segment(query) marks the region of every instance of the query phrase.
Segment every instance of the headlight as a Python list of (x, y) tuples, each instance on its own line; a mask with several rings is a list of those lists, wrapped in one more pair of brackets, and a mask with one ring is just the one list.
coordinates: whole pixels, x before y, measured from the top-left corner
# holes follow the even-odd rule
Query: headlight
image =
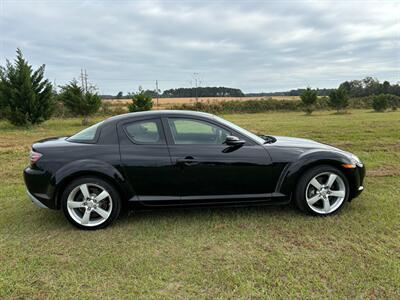
[(364, 166), (363, 165), (363, 163), (361, 161), (356, 155), (352, 154), (351, 155), (351, 159), (354, 163), (355, 164), (360, 167)]

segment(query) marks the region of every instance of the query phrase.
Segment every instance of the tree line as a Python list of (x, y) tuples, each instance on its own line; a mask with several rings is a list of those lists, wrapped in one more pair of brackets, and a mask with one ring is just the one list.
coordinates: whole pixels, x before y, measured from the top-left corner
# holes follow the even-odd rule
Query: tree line
[(243, 97), (244, 93), (238, 88), (218, 87), (199, 87), (197, 88), (178, 88), (165, 90), (162, 94), (163, 97), (197, 97)]
[[(240, 89), (225, 87), (199, 87), (197, 88), (181, 88), (169, 89), (162, 92), (153, 90), (145, 90), (144, 92), (153, 98), (159, 97), (162, 98), (177, 98), (181, 97), (190, 98), (199, 97), (261, 97), (284, 96), (300, 96), (308, 89), (306, 88), (293, 89), (285, 92), (253, 93), (243, 93)], [(345, 90), (347, 95), (351, 98), (360, 97), (365, 97), (382, 94), (389, 94), (397, 96), (400, 96), (400, 84), (391, 84), (388, 80), (381, 83), (378, 79), (371, 77), (366, 77), (361, 80), (356, 80), (346, 81), (340, 84), (338, 88)], [(335, 88), (316, 88), (314, 90), (318, 96), (328, 96), (337, 89)], [(113, 98), (117, 99), (130, 98), (130, 94), (124, 96), (121, 91), (115, 96), (107, 95), (101, 96), (104, 98)]]
[[(142, 91), (147, 95), (153, 98), (184, 98), (207, 97), (242, 97), (246, 95), (238, 88), (220, 87), (193, 87), (191, 88), (175, 88), (164, 90), (163, 92), (159, 91), (146, 89), (147, 90)], [(109, 99), (109, 98), (120, 99), (127, 99), (131, 98), (131, 92), (124, 96), (122, 91), (119, 91), (116, 96), (106, 95), (102, 95), (102, 98)]]
[[(344, 89), (350, 98), (359, 97), (365, 97), (373, 95), (384, 94), (390, 94), (400, 96), (400, 84), (392, 84), (388, 81), (381, 82), (377, 79), (369, 76), (361, 80), (356, 80), (346, 81), (340, 84), (339, 87)], [(300, 96), (307, 90), (304, 88), (297, 89), (293, 89), (289, 91), (282, 92), (260, 93), (248, 93), (244, 96), (263, 96), (267, 97), (272, 96)], [(330, 93), (336, 89), (334, 88), (316, 88), (315, 91), (317, 94), (317, 96), (329, 96)]]
[[(304, 93), (306, 89), (304, 88), (301, 88), (297, 89), (293, 89), (289, 91), (277, 92), (272, 92), (252, 93), (246, 93), (245, 96), (254, 97), (262, 97), (283, 96), (299, 96), (303, 93)], [(331, 92), (336, 89), (334, 88), (325, 88), (319, 89), (321, 88), (316, 88), (315, 90), (317, 94), (317, 96), (328, 96), (330, 92)]]
[[(300, 96), (308, 89), (306, 88), (293, 89), (289, 91), (279, 92), (244, 93), (239, 88), (219, 87), (200, 87), (196, 88), (179, 88), (169, 89), (162, 92), (148, 89), (143, 92), (153, 98), (159, 97), (162, 98), (187, 98), (202, 97), (262, 97), (285, 96)], [(397, 96), (400, 96), (400, 84), (391, 84), (388, 80), (381, 83), (378, 79), (371, 77), (367, 77), (361, 80), (356, 80), (346, 81), (340, 84), (339, 88), (344, 89), (350, 98), (361, 97), (366, 97), (381, 94), (389, 94)], [(314, 90), (319, 97), (324, 96), (328, 96), (337, 89), (335, 88), (316, 88)], [(127, 99), (131, 98), (131, 92), (124, 96), (121, 90), (116, 96), (108, 95), (102, 95), (101, 98)]]
[[(362, 80), (347, 81), (343, 83), (336, 89), (331, 91), (327, 99), (327, 105), (335, 110), (339, 113), (345, 111), (349, 106), (349, 98), (356, 99), (357, 97), (365, 100), (364, 102), (368, 101), (372, 98), (372, 108), (376, 111), (384, 111), (390, 108), (393, 110), (397, 110), (400, 105), (400, 97), (396, 94), (399, 84), (391, 86), (387, 80), (381, 85), (378, 80), (368, 77)], [(317, 102), (317, 91), (308, 87), (300, 96), (302, 106), (304, 111), (309, 115), (315, 110), (315, 106)]]

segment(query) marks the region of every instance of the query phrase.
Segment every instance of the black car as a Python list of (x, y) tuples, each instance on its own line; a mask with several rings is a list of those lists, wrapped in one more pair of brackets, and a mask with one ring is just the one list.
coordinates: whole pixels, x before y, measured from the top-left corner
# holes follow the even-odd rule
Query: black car
[(358, 196), (363, 189), (364, 166), (356, 156), (328, 145), (304, 139), (275, 136), (256, 135), (219, 117), (205, 113), (186, 111), (149, 111), (115, 116), (94, 125), (70, 137), (61, 137), (44, 139), (33, 144), (30, 156), (31, 165), (24, 170), (24, 177), (30, 199), (39, 206), (54, 209), (62, 209), (67, 219), (78, 228), (93, 229), (105, 227), (117, 218), (122, 209), (133, 207), (155, 207), (164, 206), (286, 204), (292, 201), (304, 212), (317, 215), (327, 215), (335, 213), (348, 201)]

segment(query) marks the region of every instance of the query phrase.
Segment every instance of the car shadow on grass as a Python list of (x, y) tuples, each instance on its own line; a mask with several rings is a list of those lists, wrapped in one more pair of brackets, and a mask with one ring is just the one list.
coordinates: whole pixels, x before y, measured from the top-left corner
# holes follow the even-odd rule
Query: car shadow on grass
[[(243, 223), (264, 220), (273, 220), (278, 219), (282, 221), (297, 218), (307, 217), (292, 206), (290, 205), (265, 205), (261, 206), (233, 206), (203, 207), (170, 207), (160, 208), (162, 207), (133, 209), (123, 212), (115, 222), (105, 229), (111, 228), (120, 229), (127, 228), (131, 226), (139, 226), (143, 228), (147, 226), (153, 227), (158, 225), (163, 227), (169, 224), (182, 224), (182, 226), (196, 222), (203, 224), (213, 222), (223, 222), (227, 223), (234, 222)], [(39, 229), (70, 231), (75, 229), (66, 219), (61, 211), (47, 210), (42, 210), (39, 212), (31, 215), (31, 224)]]
[(150, 222), (153, 224), (157, 221), (161, 223), (167, 222), (171, 220), (184, 222), (187, 221), (212, 221), (217, 219), (221, 219), (225, 221), (242, 219), (247, 220), (253, 218), (292, 218), (303, 214), (290, 205), (265, 205), (261, 206), (237, 206), (205, 207), (188, 207), (144, 208), (137, 210), (133, 209), (121, 215), (117, 223), (121, 225), (128, 224), (132, 222), (145, 224), (146, 222)]

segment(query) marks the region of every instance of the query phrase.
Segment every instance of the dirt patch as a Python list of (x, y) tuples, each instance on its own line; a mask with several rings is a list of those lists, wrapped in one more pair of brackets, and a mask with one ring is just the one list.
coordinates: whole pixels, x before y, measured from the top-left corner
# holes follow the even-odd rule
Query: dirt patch
[(398, 166), (383, 166), (376, 169), (370, 170), (367, 171), (367, 176), (370, 177), (381, 177), (396, 176), (400, 176), (400, 167)]

